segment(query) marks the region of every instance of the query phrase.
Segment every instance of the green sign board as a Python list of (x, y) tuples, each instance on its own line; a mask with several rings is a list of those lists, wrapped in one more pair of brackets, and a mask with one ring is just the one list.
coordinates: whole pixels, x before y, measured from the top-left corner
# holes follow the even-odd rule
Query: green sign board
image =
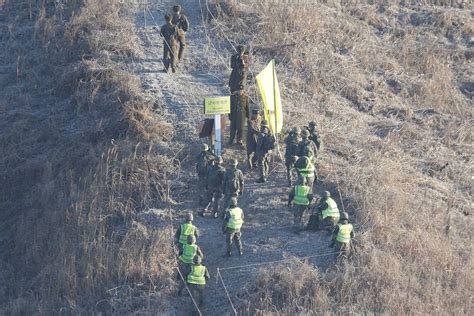
[(204, 105), (204, 111), (205, 115), (209, 115), (228, 114), (230, 113), (230, 96), (227, 96), (223, 97), (215, 97), (205, 98)]

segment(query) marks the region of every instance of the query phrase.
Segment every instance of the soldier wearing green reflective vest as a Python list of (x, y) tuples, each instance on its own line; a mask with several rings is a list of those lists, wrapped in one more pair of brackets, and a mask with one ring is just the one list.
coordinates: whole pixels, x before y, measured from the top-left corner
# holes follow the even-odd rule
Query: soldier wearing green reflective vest
[(309, 207), (313, 198), (310, 187), (306, 185), (306, 181), (304, 177), (300, 176), (294, 188), (290, 191), (288, 203), (289, 208), (293, 203), (294, 223), (294, 232), (298, 233), (302, 230), (303, 226), (302, 222), (304, 213)]
[(316, 170), (312, 160), (311, 157), (303, 156), (302, 156), (298, 158), (294, 164), (296, 169), (299, 176), (301, 176), (305, 177), (306, 181), (306, 185), (313, 189), (313, 185), (316, 177)]
[(193, 215), (194, 214), (190, 213), (186, 215), (186, 217), (185, 222), (180, 225), (175, 234), (175, 237), (179, 246), (179, 249), (183, 249), (181, 248), (188, 243), (188, 237), (191, 235), (195, 236), (196, 240), (199, 236), (199, 231), (197, 227), (193, 225)]
[(186, 282), (187, 282), (190, 291), (197, 304), (199, 309), (202, 309), (203, 303), (203, 297), (204, 299), (203, 291), (207, 281), (210, 277), (209, 273), (206, 267), (202, 265), (202, 261), (201, 257), (197, 256), (194, 259), (194, 263), (191, 268), (190, 272), (187, 276)]
[(316, 207), (318, 214), (318, 229), (325, 229), (331, 231), (334, 229), (335, 225), (339, 222), (340, 214), (337, 204), (331, 197), (330, 191), (324, 191), (322, 196), (322, 200), (320, 202)]
[(241, 228), (244, 222), (244, 213), (242, 209), (237, 206), (237, 198), (231, 198), (230, 207), (226, 211), (224, 218), (223, 229), (223, 233), (226, 234), (227, 252), (227, 256), (231, 256), (233, 243), (235, 242), (238, 251), (240, 256), (244, 255), (243, 254), (241, 239)]
[(351, 240), (354, 238), (353, 226), (349, 222), (349, 215), (345, 212), (341, 214), (339, 225), (338, 223), (333, 232), (333, 236), (332, 241), (330, 246), (331, 248), (335, 246), (335, 250), (338, 252), (337, 257), (343, 257), (347, 258), (350, 254), (352, 246)]
[(196, 246), (196, 239), (194, 235), (190, 235), (189, 237), (188, 235), (188, 243), (183, 246), (180, 252), (180, 254), (178, 258), (179, 260), (179, 268), (183, 276), (187, 275), (189, 272), (190, 267), (196, 255), (202, 258), (203, 258), (203, 254), (201, 250), (197, 244)]

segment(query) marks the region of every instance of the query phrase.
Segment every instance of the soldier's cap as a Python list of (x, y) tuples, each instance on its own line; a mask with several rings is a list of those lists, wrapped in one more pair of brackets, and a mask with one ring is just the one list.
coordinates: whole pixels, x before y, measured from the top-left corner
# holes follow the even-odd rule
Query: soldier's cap
[(193, 214), (192, 213), (188, 213), (186, 216), (186, 221), (193, 221)]
[(316, 122), (312, 121), (310, 122), (309, 123), (309, 127), (315, 127), (316, 126)]
[(233, 158), (235, 159), (232, 159), (230, 163), (232, 167), (233, 166), (237, 166), (238, 164), (238, 163), (237, 159)]
[(349, 216), (347, 212), (343, 212), (341, 215), (340, 219), (341, 221), (344, 220), (348, 221), (349, 220)]
[(174, 5), (173, 7), (173, 11), (176, 12), (180, 12), (181, 10), (181, 5)]
[(263, 126), (268, 127), (269, 126), (267, 121), (266, 120), (262, 120), (261, 124), (262, 128)]
[(230, 200), (230, 206), (235, 207), (237, 206), (238, 202), (236, 197), (232, 197)]
[(245, 52), (246, 48), (244, 45), (238, 45), (237, 48), (236, 48), (239, 53), (241, 53)]
[(201, 146), (201, 150), (204, 151), (208, 151), (209, 150), (209, 146), (206, 144), (202, 144)]
[(202, 258), (198, 255), (196, 255), (193, 260), (194, 262), (194, 264), (199, 265), (202, 263)]
[(172, 16), (168, 14), (164, 14), (166, 15), (164, 17), (166, 21), (171, 21), (172, 20)]
[(194, 244), (196, 241), (196, 239), (194, 235), (189, 235), (187, 239), (188, 244)]
[(223, 162), (223, 158), (220, 156), (217, 157), (213, 160), (218, 164), (222, 164)]
[(308, 130), (307, 129), (303, 129), (301, 132), (301, 135), (304, 137), (308, 137), (310, 134)]
[(299, 135), (301, 132), (301, 128), (299, 127), (294, 127), (292, 131), (294, 131), (292, 132)]
[(323, 197), (327, 197), (326, 198), (331, 196), (331, 195), (329, 191), (324, 191), (322, 195)]

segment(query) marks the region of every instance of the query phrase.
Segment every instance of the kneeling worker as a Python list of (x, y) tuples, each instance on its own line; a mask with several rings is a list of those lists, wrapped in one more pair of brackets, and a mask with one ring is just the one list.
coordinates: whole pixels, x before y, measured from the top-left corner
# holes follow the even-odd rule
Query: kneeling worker
[(244, 221), (244, 213), (242, 209), (237, 206), (237, 198), (233, 197), (230, 201), (230, 207), (226, 211), (224, 218), (223, 233), (226, 234), (227, 252), (227, 256), (231, 256), (233, 242), (234, 243), (235, 241), (238, 252), (241, 257), (243, 255), (241, 239), (241, 234), (240, 230)]
[(318, 214), (318, 224), (316, 229), (319, 230), (326, 229), (332, 231), (339, 221), (340, 213), (336, 202), (332, 199), (329, 191), (324, 191), (323, 194), (322, 199), (316, 207)]

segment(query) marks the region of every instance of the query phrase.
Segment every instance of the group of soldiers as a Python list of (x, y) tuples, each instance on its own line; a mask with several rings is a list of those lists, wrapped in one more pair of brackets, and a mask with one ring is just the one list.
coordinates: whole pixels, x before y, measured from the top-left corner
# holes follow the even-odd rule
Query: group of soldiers
[[(354, 235), (347, 212), (340, 212), (337, 204), (328, 190), (323, 192), (317, 204), (313, 208), (312, 203), (316, 198), (312, 190), (317, 179), (316, 159), (323, 148), (322, 142), (315, 122), (309, 122), (308, 126), (292, 128), (286, 132), (285, 145), (285, 164), (288, 184), (291, 188), (288, 199), (288, 205), (293, 213), (294, 232), (298, 234), (303, 230), (314, 231), (321, 230), (332, 231), (332, 239), (330, 247), (336, 247), (337, 254), (347, 257), (351, 249), (351, 240)], [(230, 159), (226, 170), (222, 157), (215, 155), (212, 148), (206, 144), (202, 144), (200, 152), (196, 159), (196, 171), (198, 176), (200, 192), (199, 203), (202, 208), (198, 213), (202, 216), (211, 213), (212, 218), (222, 218), (222, 231), (226, 237), (226, 256), (231, 256), (234, 244), (239, 255), (243, 255), (241, 236), (241, 229), (244, 223), (244, 212), (238, 205), (238, 199), (244, 192), (245, 181), (243, 172), (239, 169), (237, 159)], [(229, 83), (231, 98), (230, 129), (229, 146), (235, 144), (243, 149), (243, 134), (245, 123), (247, 123), (246, 145), (248, 169), (260, 168), (257, 183), (266, 183), (269, 172), (269, 160), (276, 145), (276, 140), (270, 129), (268, 122), (262, 120), (260, 112), (256, 109), (250, 110), (250, 99), (247, 93), (247, 75), (249, 68), (249, 54), (245, 46), (238, 46), (235, 53), (231, 58), (231, 72)], [(203, 302), (203, 289), (210, 276), (208, 270), (203, 264), (204, 254), (198, 245), (199, 229), (193, 224), (194, 216), (190, 212), (177, 230), (175, 236), (179, 251), (178, 261), (180, 278), (184, 280), (200, 308)], [(164, 49), (163, 60), (166, 72), (175, 72), (179, 62), (183, 57), (186, 46), (186, 33), (189, 28), (189, 21), (181, 12), (181, 6), (177, 5), (173, 7), (173, 14), (165, 16), (166, 24), (161, 27), (160, 33), (164, 40)], [(312, 210), (308, 223), (304, 225), (303, 220), (305, 212)]]
[(172, 14), (166, 14), (165, 17), (166, 24), (163, 25), (160, 30), (160, 35), (163, 39), (163, 56), (164, 72), (169, 73), (170, 70), (175, 73), (179, 62), (183, 59), (186, 46), (186, 33), (190, 27), (188, 18), (180, 12), (182, 9), (180, 5), (174, 5)]

